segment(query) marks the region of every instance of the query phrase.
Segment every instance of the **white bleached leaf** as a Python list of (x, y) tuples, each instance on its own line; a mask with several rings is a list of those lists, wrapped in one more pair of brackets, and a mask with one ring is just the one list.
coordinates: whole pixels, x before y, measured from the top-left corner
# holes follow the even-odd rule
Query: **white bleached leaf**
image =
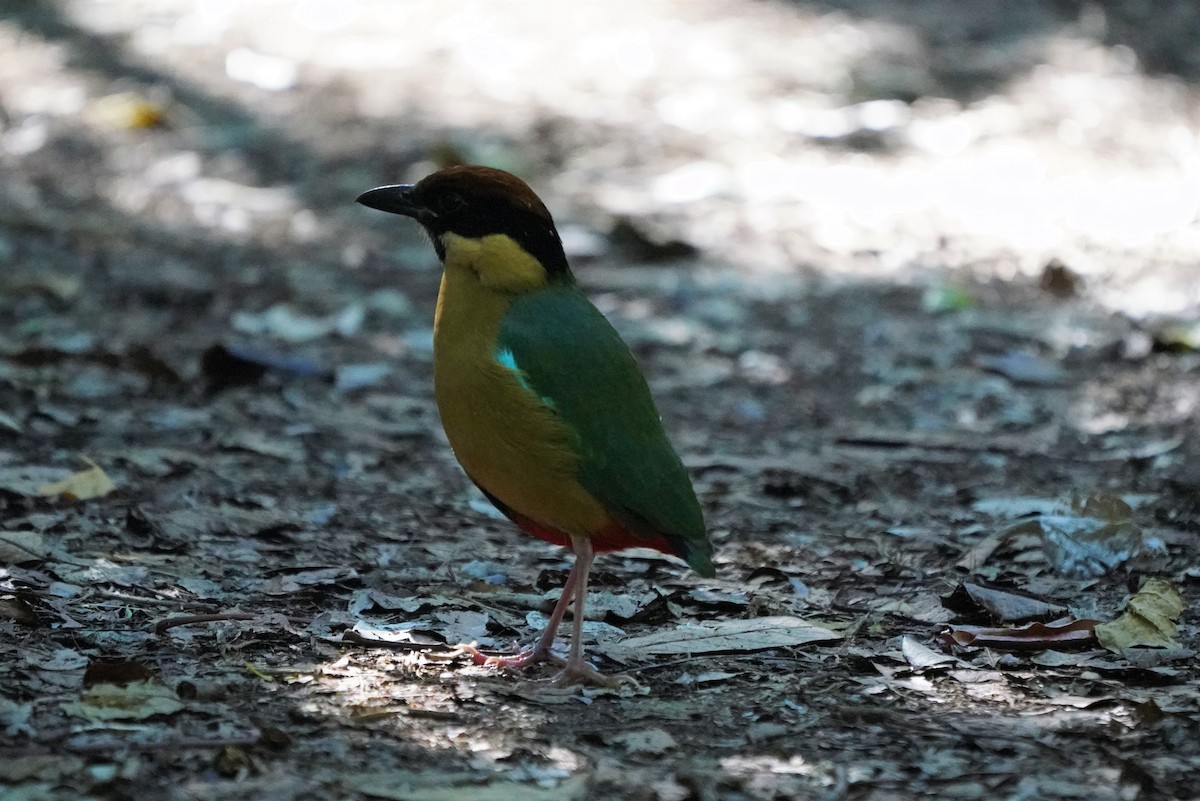
[(680, 655), (763, 650), (772, 648), (796, 646), (817, 642), (829, 642), (842, 639), (839, 633), (811, 624), (797, 617), (781, 616), (770, 616), (741, 620), (721, 620), (687, 625), (606, 645), (601, 649), (614, 660), (640, 656)]

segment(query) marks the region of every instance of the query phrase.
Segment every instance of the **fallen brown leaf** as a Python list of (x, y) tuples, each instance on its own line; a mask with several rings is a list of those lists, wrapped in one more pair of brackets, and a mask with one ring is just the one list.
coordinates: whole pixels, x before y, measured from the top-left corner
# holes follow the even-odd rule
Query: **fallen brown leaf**
[(1071, 649), (1096, 644), (1094, 629), (1098, 621), (1087, 619), (1059, 621), (1054, 623), (1033, 623), (1020, 627), (993, 628), (973, 626), (952, 626), (942, 632), (941, 639), (948, 644), (975, 647), (989, 647), (1004, 650), (1050, 650)]

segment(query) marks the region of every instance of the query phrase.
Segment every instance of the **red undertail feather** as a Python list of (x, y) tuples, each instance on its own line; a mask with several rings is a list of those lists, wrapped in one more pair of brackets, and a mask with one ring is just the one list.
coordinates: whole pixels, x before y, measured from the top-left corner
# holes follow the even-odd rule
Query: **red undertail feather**
[[(627, 548), (642, 547), (655, 549), (668, 554), (679, 555), (677, 551), (664, 536), (647, 537), (635, 535), (623, 527), (616, 524), (612, 524), (589, 538), (594, 551), (599, 552), (617, 551)], [(517, 521), (521, 529), (538, 538), (556, 545), (571, 547), (571, 540), (569, 536), (560, 531), (542, 526), (528, 519), (521, 519)]]

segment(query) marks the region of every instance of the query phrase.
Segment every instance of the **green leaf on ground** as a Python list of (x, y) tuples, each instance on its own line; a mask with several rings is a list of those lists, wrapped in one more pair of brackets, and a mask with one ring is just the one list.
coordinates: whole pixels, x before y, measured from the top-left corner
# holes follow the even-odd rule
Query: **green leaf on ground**
[(1096, 625), (1095, 633), (1101, 644), (1110, 651), (1121, 653), (1126, 649), (1135, 647), (1178, 648), (1179, 644), (1174, 639), (1177, 633), (1175, 622), (1186, 608), (1186, 603), (1177, 589), (1166, 580), (1154, 578), (1147, 581), (1139, 592), (1126, 603), (1124, 613), (1113, 622)]

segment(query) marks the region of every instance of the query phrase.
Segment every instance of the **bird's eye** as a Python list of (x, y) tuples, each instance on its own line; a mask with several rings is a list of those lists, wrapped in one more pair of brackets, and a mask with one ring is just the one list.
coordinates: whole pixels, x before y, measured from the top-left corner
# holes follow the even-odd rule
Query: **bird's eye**
[(466, 206), (466, 202), (461, 195), (454, 193), (450, 193), (442, 196), (438, 202), (438, 211), (442, 214), (452, 214), (460, 210)]

